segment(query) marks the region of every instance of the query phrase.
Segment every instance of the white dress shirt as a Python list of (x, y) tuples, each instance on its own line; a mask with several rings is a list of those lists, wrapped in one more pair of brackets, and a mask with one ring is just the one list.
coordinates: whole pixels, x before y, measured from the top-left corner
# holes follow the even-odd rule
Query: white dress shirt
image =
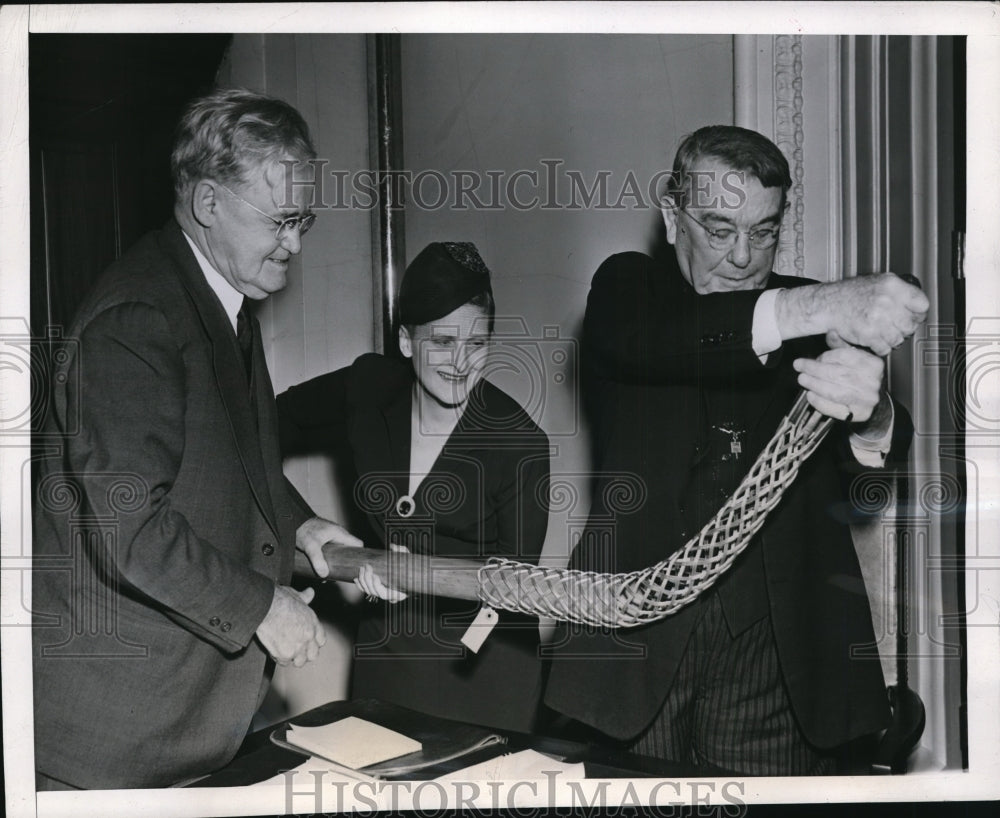
[(243, 303), (244, 295), (237, 290), (214, 268), (187, 233), (182, 230), (185, 238), (188, 242), (204, 275), (207, 282), (220, 301), (235, 333), (237, 326), (237, 315)]

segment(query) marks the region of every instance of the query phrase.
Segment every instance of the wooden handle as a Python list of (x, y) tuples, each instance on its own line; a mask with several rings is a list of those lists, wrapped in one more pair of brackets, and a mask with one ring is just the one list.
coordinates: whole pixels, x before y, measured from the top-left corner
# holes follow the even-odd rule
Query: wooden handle
[[(328, 543), (322, 548), (331, 573), (327, 579), (349, 581), (356, 579), (363, 565), (370, 564), (387, 587), (411, 594), (423, 594), (470, 600), (479, 600), (478, 570), (486, 563), (477, 560), (426, 556), (378, 549), (348, 547)], [(304, 553), (295, 551), (295, 576), (303, 580), (320, 581)]]

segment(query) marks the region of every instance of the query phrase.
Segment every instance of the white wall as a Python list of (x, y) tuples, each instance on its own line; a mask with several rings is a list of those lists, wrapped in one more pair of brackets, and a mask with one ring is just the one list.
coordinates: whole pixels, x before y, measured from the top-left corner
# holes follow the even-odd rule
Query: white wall
[[(616, 204), (631, 174), (640, 184), (644, 201), (648, 181), (670, 165), (679, 139), (701, 125), (733, 122), (732, 36), (642, 35), (403, 35), (402, 40), (404, 131), (404, 164), (415, 175), (436, 170), (451, 180), (453, 172), (467, 170), (484, 176), (479, 200), (492, 202), (486, 171), (503, 171), (505, 183), (518, 169), (538, 173), (538, 185), (523, 177), (513, 192), (522, 203), (538, 195), (539, 205), (528, 209), (507, 206), (500, 209), (407, 207), (405, 233), (408, 260), (433, 240), (474, 241), (493, 272), (498, 314), (522, 318), (547, 360), (545, 384), (508, 372), (493, 379), (540, 409), (534, 416), (558, 448), (552, 472), (564, 474), (577, 501), (552, 514), (544, 555), (556, 564), (564, 561), (571, 547), (572, 531), (587, 517), (586, 472), (589, 466), (586, 432), (576, 406), (575, 355), (563, 363), (546, 352), (572, 344), (579, 336), (591, 276), (607, 255), (626, 250), (647, 250), (663, 235), (659, 212), (625, 196), (619, 209), (547, 207), (550, 202), (570, 203), (573, 195), (566, 171), (578, 171), (589, 189), (601, 171), (607, 172), (608, 205)], [(557, 161), (557, 188), (547, 184), (545, 160)], [(437, 189), (427, 181), (422, 200), (433, 205)], [(557, 330), (560, 341), (546, 337), (546, 326)]]

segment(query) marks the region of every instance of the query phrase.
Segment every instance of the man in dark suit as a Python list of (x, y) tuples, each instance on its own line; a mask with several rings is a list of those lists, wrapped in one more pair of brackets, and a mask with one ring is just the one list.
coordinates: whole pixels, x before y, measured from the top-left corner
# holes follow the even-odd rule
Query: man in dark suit
[(171, 160), (176, 194), (174, 220), (143, 239), (105, 272), (78, 312), (51, 388), (52, 413), (45, 435), (58, 443), (40, 464), (34, 511), (34, 678), (36, 771), (40, 789), (158, 787), (208, 774), (232, 759), (249, 727), (275, 663), (301, 665), (315, 658), (326, 637), (309, 603), (314, 592), (289, 588), (295, 546), (306, 552), (318, 574), (327, 575), (321, 543), (361, 544), (336, 524), (315, 517), (282, 475), (274, 398), (256, 320), (245, 306), (285, 287), (289, 261), (315, 216), (307, 210), (308, 185), (289, 183), (315, 154), (303, 117), (286, 103), (246, 91), (222, 90), (193, 102), (181, 121)]
[[(682, 143), (675, 160), (671, 189), (662, 204), (667, 239), (676, 252), (677, 270), (663, 270), (644, 254), (626, 253), (610, 257), (594, 276), (584, 326), (584, 356), (595, 435), (596, 483), (590, 526), (572, 557), (573, 567), (619, 572), (637, 570), (660, 561), (698, 532), (734, 490), (803, 388), (814, 408), (839, 422), (807, 462), (760, 532), (719, 582), (686, 608), (654, 625), (611, 633), (576, 627), (557, 631), (546, 701), (552, 708), (596, 728), (638, 753), (697, 765), (704, 770), (769, 775), (833, 772), (836, 747), (883, 728), (889, 712), (878, 657), (852, 653), (852, 647), (875, 644), (869, 605), (850, 535), (846, 488), (852, 475), (866, 468), (881, 468), (907, 445), (912, 428), (904, 410), (890, 400), (883, 387), (884, 356), (917, 329), (929, 305), (922, 292), (889, 273), (823, 284), (771, 272), (791, 174), (779, 148), (758, 133), (726, 125), (699, 129)], [(605, 475), (633, 473), (642, 484), (646, 499), (639, 509), (617, 509)], [(614, 518), (614, 537), (601, 537), (603, 523)]]

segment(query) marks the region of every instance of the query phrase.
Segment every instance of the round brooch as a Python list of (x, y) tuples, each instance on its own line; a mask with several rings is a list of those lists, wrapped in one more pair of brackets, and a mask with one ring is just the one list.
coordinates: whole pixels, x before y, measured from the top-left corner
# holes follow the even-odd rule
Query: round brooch
[(415, 500), (409, 495), (403, 495), (397, 500), (395, 508), (397, 513), (400, 517), (407, 518), (411, 516), (415, 510)]

